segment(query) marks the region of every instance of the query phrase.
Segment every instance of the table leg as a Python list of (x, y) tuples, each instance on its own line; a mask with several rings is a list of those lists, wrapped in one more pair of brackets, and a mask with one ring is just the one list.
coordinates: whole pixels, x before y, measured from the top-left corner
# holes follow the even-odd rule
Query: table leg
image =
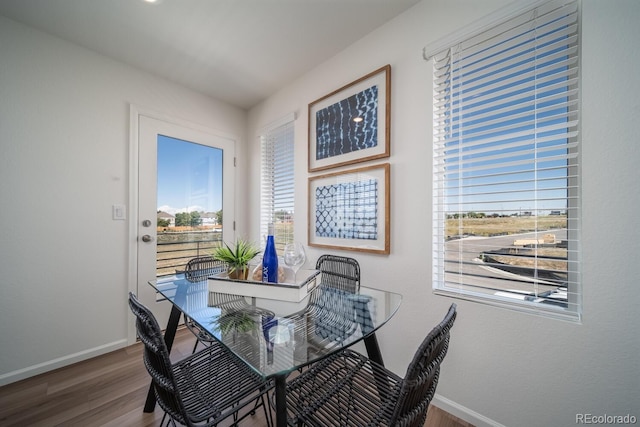
[(379, 364), (384, 366), (384, 364), (382, 356), (377, 339), (375, 333), (372, 333), (364, 339), (364, 343), (368, 354), (368, 358)]
[(286, 374), (285, 374), (275, 376), (275, 386), (274, 393), (275, 391), (276, 413), (276, 427), (285, 427), (287, 424), (286, 395)]
[(368, 306), (369, 298), (363, 297), (353, 297), (354, 308), (356, 315), (356, 321), (360, 326), (362, 333), (366, 336), (364, 340), (369, 359), (370, 359), (384, 366), (381, 352), (378, 343), (375, 332), (372, 332), (373, 328), (373, 323)]
[[(378, 364), (373, 364), (374, 375), (378, 392), (383, 402), (389, 393), (389, 384), (382, 379), (384, 376), (381, 371), (384, 364), (382, 356), (376, 336), (375, 332), (367, 336), (364, 340), (365, 348), (366, 348), (369, 359)], [(368, 309), (364, 317), (370, 319)]]
[[(164, 338), (169, 353), (170, 353), (174, 340), (181, 315), (181, 311), (174, 305), (172, 305), (172, 308), (165, 331)], [(144, 412), (153, 412), (155, 407), (156, 401), (152, 383), (150, 386), (147, 396), (146, 402), (144, 408)]]

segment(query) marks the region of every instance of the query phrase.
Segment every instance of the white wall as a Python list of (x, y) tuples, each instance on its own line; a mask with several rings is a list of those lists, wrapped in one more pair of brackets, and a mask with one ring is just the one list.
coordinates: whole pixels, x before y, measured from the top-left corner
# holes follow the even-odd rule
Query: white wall
[[(111, 204), (129, 204), (129, 103), (238, 137), (240, 156), (244, 153), (246, 112), (215, 101), (207, 97), (0, 17), (0, 233), (0, 385), (126, 344), (129, 312), (127, 304), (129, 243), (128, 221), (112, 221)], [(247, 184), (241, 175), (239, 186)]]
[[(576, 426), (576, 413), (619, 415), (631, 414), (640, 417), (640, 347), (639, 284), (636, 262), (640, 250), (635, 220), (640, 206), (637, 129), (640, 56), (636, 45), (640, 39), (640, 3), (636, 0), (617, 1), (583, 0), (582, 134), (583, 177), (582, 282), (584, 289), (584, 317), (581, 325), (548, 319), (458, 300), (459, 317), (452, 333), (451, 350), (445, 361), (436, 403), (478, 425), (533, 426)], [(443, 316), (452, 299), (431, 294), (431, 114), (430, 65), (421, 58), (421, 47), (509, 3), (505, 0), (425, 0), (406, 13), (382, 27), (251, 110), (249, 116), (250, 187), (249, 210), (258, 210), (259, 133), (262, 127), (294, 110), (298, 116), (295, 127), (296, 161), (296, 238), (306, 242), (307, 194), (307, 106), (312, 101), (385, 64), (392, 66), (391, 239), (390, 256), (343, 252), (360, 260), (365, 285), (398, 291), (405, 296), (400, 312), (379, 332), (380, 343), (387, 366), (402, 375), (417, 346), (429, 329)], [(308, 250), (311, 265), (323, 250)], [(257, 218), (250, 226), (257, 235)]]

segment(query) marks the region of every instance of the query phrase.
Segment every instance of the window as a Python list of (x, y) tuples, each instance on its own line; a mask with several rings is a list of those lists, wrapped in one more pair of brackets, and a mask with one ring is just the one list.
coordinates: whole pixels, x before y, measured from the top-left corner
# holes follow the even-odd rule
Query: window
[(266, 238), (269, 223), (274, 223), (274, 238), (277, 250), (281, 251), (287, 243), (293, 242), (294, 207), (294, 129), (293, 114), (272, 126), (261, 136), (261, 208), (260, 231), (262, 236)]
[(573, 320), (580, 320), (579, 241), (580, 210), (579, 205), (579, 11), (577, 1), (538, 1), (526, 10), (515, 11), (501, 21), (435, 49), (425, 50), (425, 57), (433, 62), (434, 106), (433, 271), (435, 292), (512, 308)]

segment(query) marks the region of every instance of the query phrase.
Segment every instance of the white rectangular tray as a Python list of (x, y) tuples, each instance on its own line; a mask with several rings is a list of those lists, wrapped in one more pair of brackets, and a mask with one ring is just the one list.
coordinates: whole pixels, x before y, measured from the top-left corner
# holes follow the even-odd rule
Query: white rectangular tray
[(214, 292), (269, 299), (293, 302), (298, 302), (305, 298), (310, 291), (316, 286), (320, 270), (299, 270), (297, 274), (297, 283), (278, 283), (278, 284), (258, 282), (257, 281), (229, 279), (225, 274), (208, 277), (208, 288), (210, 292)]

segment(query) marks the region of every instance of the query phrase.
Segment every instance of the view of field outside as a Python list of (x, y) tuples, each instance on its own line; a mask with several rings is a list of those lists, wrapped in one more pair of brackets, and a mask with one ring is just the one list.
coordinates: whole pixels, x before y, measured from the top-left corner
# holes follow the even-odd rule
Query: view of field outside
[(566, 215), (561, 215), (552, 215), (533, 217), (535, 216), (523, 216), (487, 217), (483, 215), (480, 217), (465, 217), (457, 219), (453, 218), (447, 219), (447, 239), (451, 239), (454, 236), (463, 234), (477, 236), (493, 236), (501, 234), (515, 234), (536, 231), (541, 231), (555, 229), (564, 229), (567, 225)]
[(539, 297), (543, 296), (550, 303), (566, 306), (566, 291), (568, 274), (567, 221), (566, 215), (545, 215), (541, 216), (514, 216), (491, 218), (452, 218), (447, 220), (445, 279), (450, 285), (471, 289), (476, 292), (498, 295), (502, 293), (528, 295)]

